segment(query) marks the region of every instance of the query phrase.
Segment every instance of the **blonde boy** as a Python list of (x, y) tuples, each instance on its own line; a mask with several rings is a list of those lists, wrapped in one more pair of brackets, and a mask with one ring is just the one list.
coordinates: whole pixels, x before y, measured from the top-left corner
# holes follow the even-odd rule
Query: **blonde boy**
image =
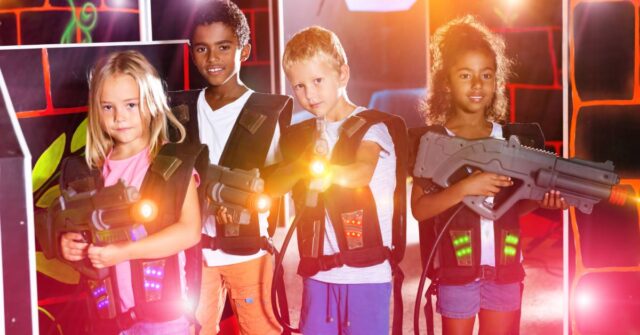
[[(301, 318), (301, 332), (309, 334), (389, 334), (389, 301), (391, 289), (392, 269), (391, 265), (392, 223), (403, 214), (394, 210), (394, 192), (404, 190), (404, 185), (391, 176), (404, 175), (397, 167), (396, 152), (399, 148), (394, 138), (405, 131), (404, 124), (397, 117), (357, 106), (348, 99), (346, 88), (350, 75), (346, 54), (337, 36), (329, 30), (315, 26), (304, 29), (293, 36), (286, 45), (283, 62), (283, 67), (296, 99), (302, 107), (314, 114), (316, 118), (293, 126), (283, 133), (281, 144), (287, 165), (279, 170), (268, 183), (273, 193), (285, 192), (292, 187), (297, 215), (301, 216), (298, 228), (298, 241), (301, 260), (297, 271), (304, 279)], [(309, 159), (313, 138), (326, 138), (331, 152), (329, 171), (316, 207), (305, 207), (305, 196), (309, 191)], [(318, 119), (323, 119), (326, 125), (325, 134), (318, 134), (315, 125)]]

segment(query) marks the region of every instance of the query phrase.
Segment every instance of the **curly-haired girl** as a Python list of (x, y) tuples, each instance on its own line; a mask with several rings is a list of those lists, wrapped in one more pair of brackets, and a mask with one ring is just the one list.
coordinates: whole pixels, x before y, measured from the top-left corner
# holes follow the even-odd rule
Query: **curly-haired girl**
[[(454, 217), (438, 248), (432, 279), (437, 283), (437, 311), (442, 315), (443, 334), (471, 334), (477, 314), (480, 321), (480, 334), (511, 334), (513, 328), (517, 327), (518, 311), (521, 305), (521, 291), (524, 274), (519, 234), (519, 216), (540, 206), (549, 209), (566, 208), (566, 204), (557, 191), (549, 191), (541, 202), (523, 201), (516, 204), (495, 222), (479, 216), (467, 208), (463, 208)], [(505, 85), (509, 72), (510, 62), (505, 55), (505, 42), (471, 15), (451, 21), (436, 31), (431, 41), (432, 67), (428, 96), (425, 106), (425, 117), (429, 125), (428, 130), (469, 139), (492, 137), (504, 138), (504, 128), (497, 122), (503, 122), (507, 114), (507, 100), (505, 94)], [(421, 222), (421, 231), (433, 232), (442, 230), (442, 224), (452, 217), (455, 208), (466, 196), (479, 195), (499, 205), (506, 192), (499, 193), (515, 184), (509, 177), (481, 171), (475, 171), (446, 188), (441, 188), (426, 179), (415, 178), (412, 194), (412, 208), (414, 216)]]

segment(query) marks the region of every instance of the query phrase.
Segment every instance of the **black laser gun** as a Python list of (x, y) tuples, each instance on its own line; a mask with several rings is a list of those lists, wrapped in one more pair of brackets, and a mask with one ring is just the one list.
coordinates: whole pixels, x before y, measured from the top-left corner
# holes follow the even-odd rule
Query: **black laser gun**
[(92, 267), (88, 259), (73, 262), (65, 260), (62, 255), (60, 243), (61, 235), (68, 232), (75, 232), (81, 234), (84, 242), (90, 243), (101, 246), (123, 241), (136, 241), (148, 236), (143, 224), (154, 220), (157, 215), (157, 206), (151, 200), (141, 200), (139, 192), (135, 187), (128, 186), (121, 180), (114, 185), (82, 192), (76, 192), (72, 185), (61, 191), (61, 195), (50, 205), (46, 212), (40, 212), (36, 217), (36, 235), (45, 257), (50, 259), (55, 257), (71, 265), (82, 274), (92, 279), (98, 280), (105, 278), (108, 274), (108, 269), (97, 269)]
[(476, 213), (491, 220), (496, 220), (518, 201), (523, 199), (542, 200), (546, 192), (553, 189), (558, 190), (569, 205), (575, 206), (582, 212), (588, 214), (592, 212), (593, 205), (604, 199), (616, 205), (623, 205), (627, 199), (627, 192), (619, 185), (619, 177), (614, 171), (614, 164), (610, 161), (600, 163), (577, 159), (566, 159), (557, 157), (554, 153), (522, 146), (515, 135), (506, 140), (490, 138), (470, 140), (429, 132), (421, 138), (414, 171), (414, 177), (429, 178), (436, 184), (442, 187), (447, 187), (456, 182), (455, 176), (464, 170), (480, 170), (510, 177), (523, 183), (507, 197), (504, 202), (496, 206), (484, 196), (468, 196), (462, 201)]
[(246, 170), (238, 169), (231, 169), (226, 167), (210, 164), (208, 169), (206, 190), (209, 201), (207, 212), (210, 215), (214, 215), (220, 207), (225, 207), (228, 213), (232, 218), (232, 222), (225, 225), (225, 236), (239, 236), (239, 225), (249, 225), (252, 212), (265, 212), (270, 209), (271, 202), (269, 197), (264, 193), (264, 181), (260, 177), (259, 169)]

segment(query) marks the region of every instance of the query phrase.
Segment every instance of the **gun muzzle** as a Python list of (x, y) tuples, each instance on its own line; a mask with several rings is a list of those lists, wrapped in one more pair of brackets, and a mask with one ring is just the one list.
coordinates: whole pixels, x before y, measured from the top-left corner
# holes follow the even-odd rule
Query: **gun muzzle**
[(312, 177), (316, 178), (320, 178), (324, 176), (326, 173), (327, 168), (326, 167), (325, 161), (321, 159), (316, 159), (311, 162), (309, 167), (309, 171)]
[(624, 206), (627, 201), (627, 200), (631, 194), (630, 193), (624, 186), (620, 185), (616, 185), (612, 187), (610, 195), (608, 201), (612, 204), (619, 206)]
[(102, 230), (107, 230), (115, 227), (119, 227), (125, 225), (129, 225), (133, 223), (145, 223), (153, 221), (157, 216), (158, 212), (158, 208), (154, 201), (146, 199), (138, 201), (131, 206), (126, 206), (97, 211), (95, 215), (99, 215), (99, 219), (95, 222), (100, 222)]
[(243, 207), (253, 211), (264, 212), (270, 208), (270, 198), (264, 194), (244, 191), (236, 188), (230, 187), (221, 183), (215, 183), (209, 187), (209, 190), (208, 194), (213, 201), (219, 203), (224, 204), (226, 203)]

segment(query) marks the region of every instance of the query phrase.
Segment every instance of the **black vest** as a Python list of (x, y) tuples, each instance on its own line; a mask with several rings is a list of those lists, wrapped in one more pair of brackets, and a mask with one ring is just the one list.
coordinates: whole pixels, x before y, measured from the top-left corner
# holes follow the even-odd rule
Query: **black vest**
[[(331, 164), (346, 165), (354, 162), (357, 150), (365, 134), (370, 127), (378, 123), (385, 124), (393, 140), (396, 157), (396, 188), (394, 194), (393, 233), (393, 250), (383, 245), (374, 198), (368, 186), (356, 189), (332, 185), (318, 198), (318, 205), (314, 208), (307, 208), (298, 228), (298, 246), (301, 259), (298, 269), (300, 275), (306, 277), (312, 276), (319, 272), (344, 265), (355, 267), (369, 267), (389, 260), (394, 268), (402, 259), (406, 242), (406, 190), (406, 161), (407, 157), (406, 128), (402, 119), (390, 114), (369, 110), (357, 114), (346, 120), (341, 129), (341, 133), (331, 155)], [(315, 137), (315, 118), (290, 127), (282, 139), (282, 146), (285, 160), (292, 160), (298, 157)], [(332, 255), (323, 255), (323, 248), (325, 230), (325, 209), (329, 213), (340, 251)], [(306, 181), (301, 181), (294, 186), (293, 197), (297, 208), (305, 205)]]
[[(257, 168), (261, 169), (261, 175), (264, 179), (268, 171), (264, 169), (264, 164), (273, 136), (276, 127), (279, 123), (281, 132), (290, 124), (292, 109), (292, 99), (288, 96), (258, 93), (254, 92), (245, 104), (235, 124), (227, 141), (218, 165), (246, 170)], [(216, 237), (212, 238), (203, 234), (203, 248), (220, 249), (229, 254), (242, 255), (252, 255), (262, 249), (268, 249), (270, 244), (261, 236), (257, 213), (253, 213), (249, 225), (240, 225), (239, 236), (224, 236), (224, 226), (216, 222)], [(200, 90), (170, 92), (170, 102), (173, 112), (186, 129), (188, 143), (200, 143), (197, 113), (197, 103)], [(272, 235), (275, 229), (279, 205), (279, 199), (274, 199), (269, 220), (269, 234)]]
[[(428, 273), (431, 279), (438, 279), (440, 283), (456, 285), (469, 283), (482, 276), (481, 257), (480, 223), (480, 216), (465, 206), (460, 211), (453, 220), (438, 247), (435, 259)], [(521, 255), (519, 216), (516, 208), (511, 208), (498, 220), (494, 222), (495, 258), (495, 280), (500, 283), (509, 283), (522, 281), (524, 277), (524, 270), (520, 261)], [(419, 223), (421, 255), (424, 264), (438, 233), (457, 208), (453, 207), (435, 217)], [(512, 135), (517, 135), (523, 145), (539, 148), (544, 148), (544, 137), (538, 124), (516, 124), (503, 125), (503, 137), (507, 138)], [(414, 163), (419, 143), (420, 137), (429, 131), (447, 134), (443, 126), (431, 126), (411, 129), (409, 133), (412, 156), (411, 162)], [(498, 206), (509, 195), (510, 191), (520, 186), (517, 180), (515, 185), (502, 191), (496, 195), (495, 202)], [(413, 182), (422, 184), (423, 188), (435, 187), (423, 179), (415, 178)]]
[[(92, 323), (100, 333), (106, 333), (110, 331), (102, 331), (98, 325), (110, 325), (112, 332), (115, 319), (116, 331), (129, 328), (133, 323), (141, 321), (156, 322), (170, 321), (183, 316), (194, 317), (185, 312), (181, 281), (181, 270), (177, 254), (163, 258), (130, 260), (131, 278), (135, 306), (127, 311), (119, 311), (120, 298), (114, 267), (109, 268), (109, 274), (106, 278), (98, 280), (85, 278), (85, 282), (89, 289), (89, 302), (90, 314), (93, 319)], [(169, 143), (164, 145), (148, 169), (140, 189), (141, 199), (151, 199), (156, 203), (159, 211), (155, 221), (143, 224), (148, 236), (176, 222), (180, 217), (186, 192), (194, 169), (206, 168), (208, 161), (208, 151), (206, 146)], [(198, 245), (184, 251), (186, 258), (185, 267), (187, 296), (196, 306), (200, 291), (202, 255)], [(73, 157), (63, 163), (61, 173), (61, 188), (77, 176), (81, 177), (91, 175), (100, 179), (95, 185), (103, 185), (101, 173), (95, 171), (87, 172), (78, 169), (88, 170), (86, 164), (72, 163), (83, 158)]]

